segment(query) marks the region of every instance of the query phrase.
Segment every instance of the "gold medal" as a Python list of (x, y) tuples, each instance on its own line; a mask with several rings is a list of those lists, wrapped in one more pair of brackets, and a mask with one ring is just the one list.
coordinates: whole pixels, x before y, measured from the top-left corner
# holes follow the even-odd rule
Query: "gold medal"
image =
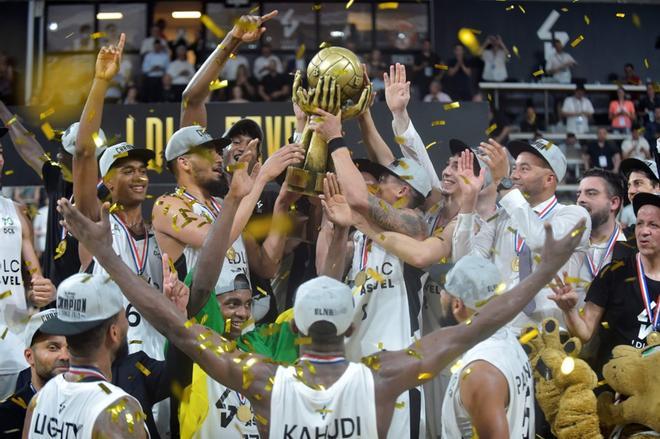
[(61, 240), (57, 246), (55, 252), (53, 259), (56, 260), (62, 257), (66, 251), (67, 247), (66, 237), (65, 239)]
[(227, 259), (234, 261), (232, 260), (234, 260), (236, 256), (236, 251), (232, 248), (234, 247), (231, 247), (227, 250), (226, 255)]
[(246, 423), (252, 420), (253, 416), (252, 411), (248, 405), (241, 404), (238, 408), (236, 415), (239, 421), (243, 423)]
[(367, 279), (367, 274), (363, 271), (361, 271), (356, 275), (355, 280), (355, 286), (360, 287), (362, 287), (366, 281)]
[(519, 258), (520, 257), (516, 256), (512, 259), (511, 263), (511, 267), (512, 271), (517, 272), (519, 272), (520, 267), (520, 263)]

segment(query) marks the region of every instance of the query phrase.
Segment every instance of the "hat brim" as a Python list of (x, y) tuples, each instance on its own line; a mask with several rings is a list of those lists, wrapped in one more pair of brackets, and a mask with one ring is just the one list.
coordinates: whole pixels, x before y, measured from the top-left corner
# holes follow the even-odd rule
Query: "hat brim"
[(452, 156), (459, 155), (466, 149), (474, 154), (473, 159), (473, 167), (475, 171), (475, 175), (479, 174), (481, 170), (481, 165), (477, 156), (477, 152), (473, 148), (469, 147), (466, 143), (458, 139), (449, 139), (449, 146)]
[(507, 148), (510, 153), (515, 160), (519, 154), (523, 152), (528, 152), (533, 154), (542, 159), (550, 168), (554, 173), (554, 169), (552, 166), (544, 156), (535, 148), (525, 141), (513, 140), (507, 144)]
[(48, 320), (41, 325), (38, 331), (45, 334), (69, 336), (70, 335), (76, 335), (92, 329), (98, 326), (108, 319), (80, 322), (67, 322), (62, 320), (57, 316)]
[(659, 181), (652, 169), (643, 161), (636, 158), (629, 158), (622, 161), (620, 165), (620, 172), (627, 177), (628, 177), (631, 172), (640, 170), (643, 171), (649, 175), (656, 181)]
[(119, 158), (115, 159), (110, 167), (110, 169), (114, 167), (120, 160), (128, 158), (133, 159), (137, 159), (144, 162), (146, 165), (151, 160), (155, 159), (155, 153), (151, 150), (147, 148), (136, 148), (126, 152), (126, 154)]
[(388, 173), (394, 175), (388, 168), (377, 163), (373, 162), (368, 159), (363, 158), (353, 159), (353, 162), (356, 166), (360, 172), (365, 172), (371, 174), (376, 180), (384, 173)]
[(660, 208), (660, 195), (655, 194), (651, 193), (637, 193), (632, 200), (633, 208), (635, 215), (637, 215), (638, 211), (642, 206), (647, 205), (653, 205)]

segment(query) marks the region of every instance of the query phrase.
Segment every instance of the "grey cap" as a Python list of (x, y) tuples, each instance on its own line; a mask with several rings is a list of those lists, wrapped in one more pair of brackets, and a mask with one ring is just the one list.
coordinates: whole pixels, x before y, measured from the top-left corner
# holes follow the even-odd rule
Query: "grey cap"
[(119, 160), (126, 158), (135, 158), (142, 161), (146, 164), (151, 160), (155, 158), (155, 154), (152, 150), (145, 148), (140, 148), (122, 141), (121, 143), (110, 146), (103, 153), (99, 161), (99, 166), (101, 177), (105, 177), (114, 164)]
[(458, 260), (451, 270), (447, 273), (444, 288), (450, 294), (462, 300), (468, 308), (476, 309), (483, 305), (494, 295), (498, 292), (498, 288), (502, 282), (502, 278), (496, 266), (490, 261), (482, 257), (473, 255), (467, 255)]
[[(79, 127), (79, 122), (75, 122), (68, 127), (62, 135), (62, 139), (61, 140), (63, 148), (68, 154), (73, 155), (75, 154), (75, 145), (78, 133)], [(96, 157), (98, 158), (104, 151), (107, 147), (107, 139), (105, 134), (103, 130), (99, 128), (98, 135), (99, 143), (96, 149)]]
[(641, 170), (645, 172), (654, 177), (656, 181), (660, 181), (660, 179), (656, 162), (652, 160), (645, 160), (634, 158), (629, 158), (622, 161), (620, 165), (620, 172), (627, 177), (628, 177), (630, 173), (637, 170)]
[(550, 167), (556, 176), (559, 183), (565, 178), (567, 166), (567, 160), (564, 154), (558, 146), (544, 138), (540, 138), (531, 143), (515, 140), (508, 143), (507, 147), (514, 159), (522, 152), (529, 152), (538, 156), (544, 160)]
[(57, 316), (57, 310), (53, 308), (37, 313), (31, 316), (26, 326), (24, 334), (25, 338), (25, 347), (26, 349), (31, 347), (35, 336), (40, 330), (43, 323)]
[(326, 321), (331, 323), (335, 326), (337, 336), (345, 333), (352, 323), (354, 308), (353, 296), (350, 287), (345, 284), (327, 276), (319, 276), (303, 283), (297, 289), (293, 308), (295, 325), (303, 335), (308, 335), (310, 326), (319, 321)]
[(170, 138), (165, 149), (165, 160), (168, 162), (191, 151), (194, 147), (213, 147), (220, 150), (224, 144), (222, 139), (215, 139), (208, 133), (204, 127), (196, 125), (181, 128), (174, 133)]
[(396, 159), (391, 164), (386, 167), (387, 171), (404, 181), (425, 198), (429, 195), (432, 189), (431, 181), (426, 171), (414, 161), (407, 159)]

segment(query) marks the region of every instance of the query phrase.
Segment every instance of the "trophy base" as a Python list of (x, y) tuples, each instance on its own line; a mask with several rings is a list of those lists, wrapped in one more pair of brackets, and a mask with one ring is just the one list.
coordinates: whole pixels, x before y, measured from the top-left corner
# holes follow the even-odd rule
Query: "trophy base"
[(323, 193), (323, 180), (325, 176), (323, 173), (318, 173), (304, 169), (291, 166), (287, 168), (287, 173), (288, 189), (293, 192), (298, 192), (309, 196), (318, 197), (318, 195)]

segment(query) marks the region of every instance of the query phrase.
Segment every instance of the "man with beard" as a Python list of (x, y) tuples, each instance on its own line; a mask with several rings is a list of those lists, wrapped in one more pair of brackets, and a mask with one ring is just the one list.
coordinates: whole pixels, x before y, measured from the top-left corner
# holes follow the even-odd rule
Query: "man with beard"
[(25, 343), (24, 358), (30, 366), (26, 371), (29, 378), (16, 392), (0, 404), (0, 430), (3, 438), (9, 439), (20, 438), (27, 407), (34, 394), (40, 390), (47, 382), (55, 376), (68, 370), (69, 364), (69, 357), (65, 336), (51, 335), (40, 332), (42, 323), (56, 315), (56, 309), (50, 309), (33, 315), (26, 326), (25, 335)]
[[(44, 276), (50, 279), (56, 287), (62, 280), (79, 271), (81, 266), (78, 248), (78, 242), (66, 232), (60, 224), (60, 218), (56, 210), (57, 200), (63, 197), (70, 198), (73, 193), (72, 159), (75, 152), (75, 143), (78, 131), (79, 122), (72, 124), (62, 134), (60, 147), (56, 157), (56, 161), (51, 160), (35, 136), (27, 130), (0, 100), (0, 120), (8, 126), (9, 134), (16, 150), (21, 157), (39, 176), (43, 182), (48, 200), (48, 207), (46, 237), (44, 253), (41, 259), (41, 264)], [(103, 130), (99, 130), (98, 135), (101, 146), (96, 149), (97, 159), (104, 150), (106, 145), (106, 138)], [(100, 200), (107, 195), (107, 189), (99, 183), (98, 194)]]

